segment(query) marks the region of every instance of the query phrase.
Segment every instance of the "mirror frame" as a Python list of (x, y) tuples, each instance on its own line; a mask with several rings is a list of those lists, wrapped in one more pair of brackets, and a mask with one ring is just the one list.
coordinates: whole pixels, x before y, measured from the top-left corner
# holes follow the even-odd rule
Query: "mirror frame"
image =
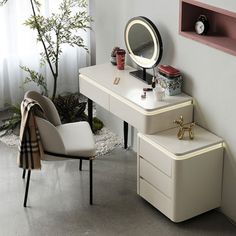
[[(162, 57), (163, 51), (163, 45), (161, 36), (157, 28), (153, 23), (152, 21), (147, 18), (143, 16), (137, 16), (139, 17), (134, 17), (130, 19), (127, 23), (124, 31), (124, 35), (126, 47), (131, 58), (137, 65), (143, 69), (143, 70), (134, 71), (130, 72), (131, 75), (140, 79), (143, 80), (149, 84), (153, 83), (152, 82), (152, 76), (151, 75), (146, 73), (146, 69), (155, 68), (153, 67), (157, 66), (160, 61)], [(151, 59), (144, 59), (152, 61), (148, 64), (147, 62), (142, 64), (142, 60), (140, 64), (140, 59), (141, 57), (138, 58), (139, 60), (137, 60), (137, 57), (133, 52), (131, 49), (129, 42), (129, 31), (132, 26), (137, 23), (141, 24), (146, 27), (146, 28), (150, 33), (152, 37), (154, 44), (154, 51), (153, 55)], [(159, 50), (159, 55), (158, 53)], [(153, 61), (154, 63), (151, 62)]]
[[(150, 20), (147, 18), (142, 16), (138, 16), (138, 17), (131, 18), (126, 25), (125, 30), (125, 41), (126, 47), (132, 60), (139, 66), (146, 69), (152, 68), (156, 66), (160, 61), (162, 57), (163, 49), (163, 45), (162, 41), (161, 36), (158, 30), (151, 20)], [(152, 58), (147, 60), (154, 61), (154, 63), (140, 63), (140, 60), (137, 59), (135, 55), (131, 49), (128, 38), (130, 28), (135, 24), (140, 24), (146, 27), (146, 28), (150, 33), (152, 37), (154, 44), (154, 52)], [(158, 50), (159, 49), (159, 56), (158, 54)], [(159, 44), (159, 48), (158, 48), (158, 44)]]

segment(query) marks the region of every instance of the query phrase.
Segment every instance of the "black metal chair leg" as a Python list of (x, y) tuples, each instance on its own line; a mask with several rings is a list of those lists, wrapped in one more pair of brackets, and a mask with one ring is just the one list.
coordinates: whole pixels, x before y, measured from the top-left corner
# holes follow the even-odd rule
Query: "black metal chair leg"
[(89, 160), (89, 165), (90, 179), (90, 205), (93, 205), (93, 160)]
[(27, 179), (25, 193), (24, 202), (24, 206), (25, 208), (27, 204), (27, 200), (29, 187), (30, 178), (31, 174), (31, 170), (28, 170)]
[(125, 120), (123, 123), (124, 140), (124, 149), (127, 149), (128, 145), (127, 146), (128, 138), (128, 124)]
[(24, 180), (26, 172), (26, 171), (27, 170), (23, 169), (22, 177)]
[(79, 170), (82, 171), (82, 159), (80, 159), (80, 161)]
[(88, 122), (90, 125), (92, 132), (93, 130), (93, 101), (90, 99), (88, 99)]

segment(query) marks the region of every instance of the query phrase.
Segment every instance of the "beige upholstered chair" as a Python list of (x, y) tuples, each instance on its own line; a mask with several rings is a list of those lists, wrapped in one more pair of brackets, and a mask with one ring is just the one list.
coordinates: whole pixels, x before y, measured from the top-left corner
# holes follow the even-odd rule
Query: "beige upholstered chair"
[[(44, 111), (47, 119), (36, 117), (36, 120), (40, 135), (45, 155), (45, 160), (57, 160), (62, 158), (79, 159), (80, 161), (80, 165), (79, 169), (82, 170), (82, 160), (89, 160), (90, 184), (90, 204), (93, 204), (93, 170), (92, 163), (95, 157), (95, 147), (94, 138), (90, 127), (88, 123), (84, 121), (66, 124), (62, 124), (58, 113), (52, 101), (48, 98), (34, 91), (29, 91), (25, 94), (25, 98), (30, 98), (36, 101), (40, 104)], [(32, 171), (28, 170), (27, 179), (24, 202), (24, 207), (26, 207), (31, 172)], [(23, 170), (23, 178), (25, 178), (25, 174), (26, 170)]]

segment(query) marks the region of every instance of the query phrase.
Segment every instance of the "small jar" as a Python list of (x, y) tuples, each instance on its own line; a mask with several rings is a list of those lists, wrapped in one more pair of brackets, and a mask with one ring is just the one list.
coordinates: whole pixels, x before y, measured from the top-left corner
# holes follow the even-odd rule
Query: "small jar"
[(162, 101), (164, 99), (165, 95), (165, 89), (163, 88), (158, 84), (155, 88), (153, 88), (154, 95), (158, 101)]
[(126, 53), (124, 49), (119, 49), (118, 51), (117, 49), (116, 57), (117, 69), (122, 70), (124, 70), (125, 62), (125, 55)]

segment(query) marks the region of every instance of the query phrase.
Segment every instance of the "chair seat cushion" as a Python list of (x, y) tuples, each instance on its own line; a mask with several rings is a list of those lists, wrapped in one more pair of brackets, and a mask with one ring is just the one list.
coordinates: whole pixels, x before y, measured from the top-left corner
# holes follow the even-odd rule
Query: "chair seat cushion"
[(93, 135), (89, 125), (88, 122), (82, 121), (81, 122), (77, 122), (73, 123), (63, 124), (56, 127), (59, 133), (62, 138), (65, 148), (66, 155), (88, 157), (94, 156), (96, 151), (95, 148), (95, 144)]

